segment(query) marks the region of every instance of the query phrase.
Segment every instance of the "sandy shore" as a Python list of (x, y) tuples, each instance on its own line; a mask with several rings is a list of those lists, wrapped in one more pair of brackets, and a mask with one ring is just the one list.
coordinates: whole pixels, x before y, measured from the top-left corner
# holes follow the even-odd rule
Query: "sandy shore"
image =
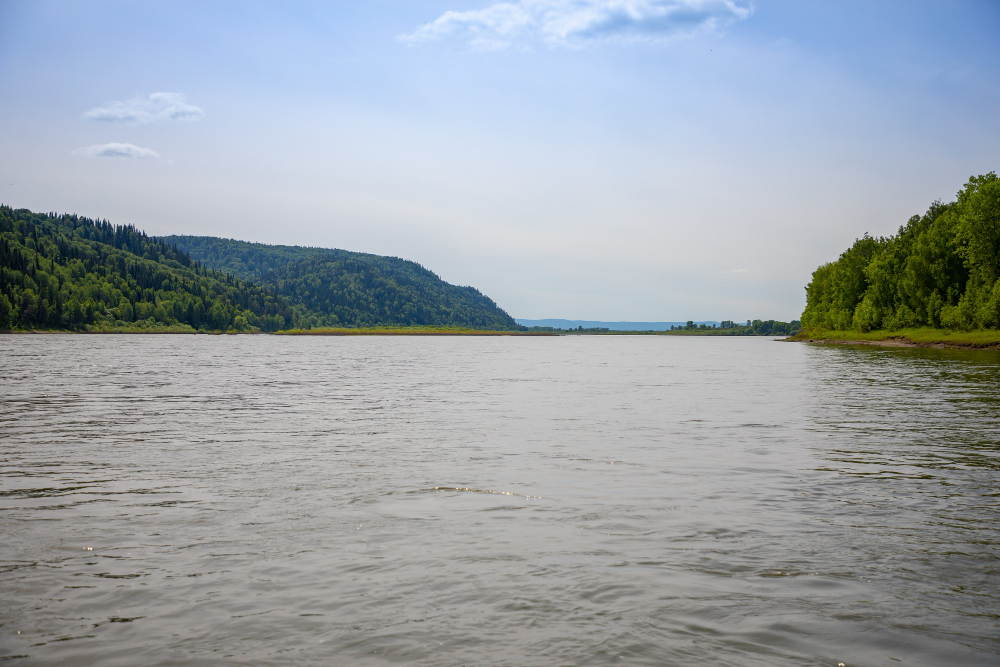
[(810, 338), (793, 338), (783, 339), (783, 342), (799, 342), (829, 344), (913, 348), (954, 349), (975, 350), (1000, 350), (1000, 343), (970, 343), (935, 341), (914, 341), (905, 337), (893, 337), (880, 340), (857, 340)]

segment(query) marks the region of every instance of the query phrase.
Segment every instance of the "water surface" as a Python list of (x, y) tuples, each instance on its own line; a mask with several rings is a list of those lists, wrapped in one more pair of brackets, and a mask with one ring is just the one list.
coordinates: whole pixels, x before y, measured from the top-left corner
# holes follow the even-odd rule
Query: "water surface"
[(0, 658), (13, 665), (618, 665), (996, 665), (1000, 660), (1000, 538), (1000, 353), (791, 345), (758, 338), (628, 337), (478, 338), (7, 335), (0, 341)]

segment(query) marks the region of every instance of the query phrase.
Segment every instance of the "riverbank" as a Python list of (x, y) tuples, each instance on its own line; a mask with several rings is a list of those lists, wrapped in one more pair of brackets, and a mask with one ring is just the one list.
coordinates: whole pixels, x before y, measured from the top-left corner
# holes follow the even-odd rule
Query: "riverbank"
[(141, 326), (88, 327), (83, 330), (55, 329), (0, 329), (0, 334), (166, 334), (207, 335), (280, 335), (303, 336), (340, 336), (363, 335), (396, 336), (660, 336), (733, 336), (746, 337), (783, 335), (768, 333), (744, 333), (737, 329), (704, 329), (663, 331), (571, 330), (523, 331), (466, 329), (442, 327), (375, 327), (296, 329), (267, 332), (256, 330), (243, 331), (231, 330), (226, 331), (195, 329), (187, 325), (180, 324), (155, 327)]
[(776, 336), (787, 335), (785, 332), (779, 333), (749, 333), (742, 329), (737, 329), (713, 329), (671, 330), (658, 332), (654, 332), (655, 335), (678, 336), (718, 336), (741, 337), (772, 337)]
[(197, 330), (187, 325), (167, 325), (159, 327), (138, 327), (132, 326), (110, 327), (90, 327), (78, 330), (66, 329), (0, 329), (0, 334), (19, 334), (42, 335), (52, 334), (59, 335), (94, 334), (181, 334), (186, 335), (203, 334), (218, 335), (237, 332), (229, 332)]
[(318, 328), (305, 330), (297, 329), (277, 331), (274, 335), (315, 336), (340, 336), (363, 335), (398, 336), (551, 336), (559, 334), (551, 332), (511, 331), (481, 330), (446, 327), (361, 327), (357, 328)]
[(917, 347), (951, 349), (1000, 349), (1000, 330), (987, 330), (957, 331), (924, 327), (891, 331), (879, 330), (866, 332), (814, 329), (805, 330), (784, 341), (853, 345), (870, 345), (890, 347)]
[(8, 330), (0, 329), (0, 334), (56, 335), (123, 334), (239, 335), (325, 336), (375, 335), (386, 336), (555, 336), (561, 333), (544, 332), (502, 331), (424, 327), (392, 328), (387, 327), (357, 328), (320, 328), (308, 330), (293, 329), (274, 332), (248, 331), (225, 331), (197, 330), (184, 326), (153, 328), (122, 327), (80, 330), (52, 329)]

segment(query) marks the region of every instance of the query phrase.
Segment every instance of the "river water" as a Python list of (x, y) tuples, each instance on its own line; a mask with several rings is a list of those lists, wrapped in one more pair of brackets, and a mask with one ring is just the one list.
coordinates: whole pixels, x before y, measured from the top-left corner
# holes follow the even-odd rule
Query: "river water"
[(812, 346), (752, 338), (566, 336), (542, 338), (6, 335), (0, 343), (0, 661), (13, 665), (512, 665), (997, 665), (1000, 661), (1000, 353)]

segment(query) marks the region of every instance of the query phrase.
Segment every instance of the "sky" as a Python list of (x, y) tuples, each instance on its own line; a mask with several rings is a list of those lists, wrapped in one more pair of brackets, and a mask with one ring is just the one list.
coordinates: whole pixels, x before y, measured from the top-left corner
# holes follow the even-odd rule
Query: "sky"
[(798, 318), (812, 270), (837, 256), (862, 234), (888, 235), (938, 199), (950, 201), (970, 176), (1000, 169), (1000, 3), (993, 0), (753, 0), (369, 0), (358, 2), (0, 0), (0, 203), (36, 211), (69, 212), (137, 226), (151, 234), (200, 234), (276, 244), (323, 246), (397, 256), (417, 261), (451, 283), (476, 286), (515, 317), (658, 321)]

